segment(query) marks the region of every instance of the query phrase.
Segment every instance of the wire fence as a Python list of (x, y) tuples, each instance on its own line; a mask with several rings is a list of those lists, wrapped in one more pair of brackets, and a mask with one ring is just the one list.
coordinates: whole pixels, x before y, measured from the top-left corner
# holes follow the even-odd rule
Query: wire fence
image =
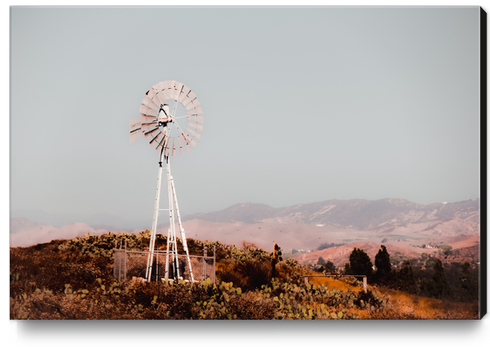
[[(145, 278), (149, 251), (129, 251), (125, 249), (115, 249), (114, 251), (114, 275), (118, 281), (123, 281), (129, 278)], [(203, 256), (189, 255), (193, 278), (194, 281), (203, 281), (209, 278), (214, 284), (216, 280), (216, 275), (215, 271), (216, 265), (216, 261), (215, 256), (208, 256), (205, 248)], [(171, 253), (168, 257), (169, 264), (168, 269), (168, 279), (175, 279), (174, 270), (178, 263), (178, 269), (179, 279), (184, 280), (191, 281), (191, 275), (187, 260), (187, 256), (180, 254), (175, 259)], [(152, 270), (151, 281), (159, 281), (165, 278), (165, 273), (167, 257), (166, 251), (159, 250), (155, 250), (154, 254)]]

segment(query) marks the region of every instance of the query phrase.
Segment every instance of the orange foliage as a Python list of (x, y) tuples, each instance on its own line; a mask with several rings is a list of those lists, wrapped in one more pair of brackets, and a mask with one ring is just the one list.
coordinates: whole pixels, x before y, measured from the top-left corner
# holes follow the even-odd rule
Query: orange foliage
[[(369, 290), (379, 291), (380, 295), (387, 297), (390, 296), (389, 301), (392, 307), (381, 312), (372, 312), (359, 308), (353, 307), (348, 310), (352, 313), (358, 315), (360, 319), (420, 319), (424, 320), (453, 319), (457, 320), (468, 319), (478, 319), (479, 313), (478, 303), (466, 303), (452, 302), (445, 300), (441, 300), (413, 295), (401, 291), (368, 285)], [(341, 280), (330, 277), (309, 277), (309, 283), (316, 285), (324, 284), (330, 289), (338, 289), (344, 291), (350, 290), (356, 292), (363, 290), (363, 286), (356, 286)], [(307, 275), (319, 275), (312, 272), (308, 272)]]

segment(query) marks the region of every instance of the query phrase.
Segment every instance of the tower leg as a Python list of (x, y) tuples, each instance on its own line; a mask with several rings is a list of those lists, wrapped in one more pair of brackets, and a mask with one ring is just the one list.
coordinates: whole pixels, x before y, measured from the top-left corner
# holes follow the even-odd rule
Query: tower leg
[[(168, 189), (169, 209), (168, 207), (170, 223), (167, 236), (167, 246), (165, 270), (165, 279), (169, 279), (169, 267), (172, 266), (172, 271), (174, 279), (178, 280), (180, 276), (178, 257), (178, 252), (176, 236), (175, 215), (177, 216), (177, 221), (179, 225), (182, 243), (185, 252), (190, 275), (190, 281), (194, 281), (192, 269), (184, 229), (182, 225), (173, 178), (171, 175), (170, 166), (170, 162), (168, 158), (166, 158), (166, 165)], [(160, 160), (160, 165), (158, 173), (157, 188), (155, 203), (153, 222), (152, 226), (146, 272), (146, 280), (150, 282), (151, 278), (155, 248), (156, 233), (159, 211), (160, 193), (162, 170), (162, 163)], [(163, 150), (159, 159), (162, 160)]]
[(165, 271), (165, 279), (168, 280), (169, 276), (169, 259), (170, 241), (170, 228), (168, 229), (167, 238), (166, 256)]
[(171, 189), (175, 207), (177, 218), (179, 225), (182, 243), (183, 244), (183, 248), (186, 254), (188, 269), (189, 267), (190, 279), (192, 283), (194, 281), (192, 269), (186, 240), (184, 228), (183, 228), (180, 216), (180, 214), (178, 206), (177, 197), (175, 191), (175, 186), (173, 181), (173, 177), (170, 178), (171, 185)]
[(157, 186), (155, 203), (153, 220), (151, 234), (150, 238), (149, 251), (147, 262), (146, 274), (145, 275), (146, 281), (150, 281), (151, 277), (153, 262), (155, 243), (158, 218), (159, 209), (160, 191), (161, 184), (162, 168), (161, 163), (158, 171)]
[(178, 280), (180, 276), (178, 266), (178, 252), (176, 239), (175, 226), (175, 221), (174, 210), (175, 210), (173, 202), (174, 202), (171, 192), (172, 191), (171, 184), (171, 179), (172, 181), (170, 166), (170, 162), (167, 158), (167, 164), (166, 168), (167, 174), (168, 199), (169, 209), (168, 208), (169, 214), (169, 237), (167, 241), (167, 246), (170, 242), (171, 245), (170, 250), (172, 261), (172, 271), (174, 279)]

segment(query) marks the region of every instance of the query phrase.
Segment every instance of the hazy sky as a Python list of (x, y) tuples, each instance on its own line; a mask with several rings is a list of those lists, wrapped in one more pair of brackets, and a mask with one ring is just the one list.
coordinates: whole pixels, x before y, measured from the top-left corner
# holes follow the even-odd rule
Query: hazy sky
[(127, 121), (139, 117), (138, 109), (146, 91), (161, 80), (178, 80), (193, 89), (202, 104), (205, 122), (201, 139), (193, 150), (171, 159), (181, 215), (219, 210), (240, 202), (257, 202), (277, 207), (333, 199), (365, 199), (402, 198), (419, 203), (452, 202), (480, 197), (479, 46), (479, 7), (394, 8), (288, 7), (279, 8), (79, 7), (12, 7), (11, 12), (11, 102), (10, 125), (11, 211), (39, 209), (51, 214), (64, 215), (81, 222), (98, 213), (114, 214), (127, 221), (152, 221), (159, 155), (142, 137), (130, 146)]

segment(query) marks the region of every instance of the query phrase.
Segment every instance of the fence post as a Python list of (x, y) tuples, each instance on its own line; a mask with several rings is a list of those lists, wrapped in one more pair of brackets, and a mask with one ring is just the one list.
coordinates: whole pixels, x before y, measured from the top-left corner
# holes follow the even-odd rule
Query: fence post
[(213, 284), (217, 283), (216, 282), (216, 245), (214, 245), (213, 254)]
[(364, 292), (367, 293), (367, 277), (365, 276), (363, 276), (363, 284)]
[(203, 272), (202, 279), (203, 281), (206, 280), (207, 270), (206, 272), (207, 256), (207, 247), (205, 244), (203, 252)]
[(127, 272), (127, 252), (126, 245), (124, 251), (124, 256), (123, 260), (124, 264), (123, 268), (124, 280), (126, 280)]
[(155, 268), (156, 278), (156, 282), (159, 282), (159, 256), (158, 252), (154, 252), (156, 253), (156, 264)]

